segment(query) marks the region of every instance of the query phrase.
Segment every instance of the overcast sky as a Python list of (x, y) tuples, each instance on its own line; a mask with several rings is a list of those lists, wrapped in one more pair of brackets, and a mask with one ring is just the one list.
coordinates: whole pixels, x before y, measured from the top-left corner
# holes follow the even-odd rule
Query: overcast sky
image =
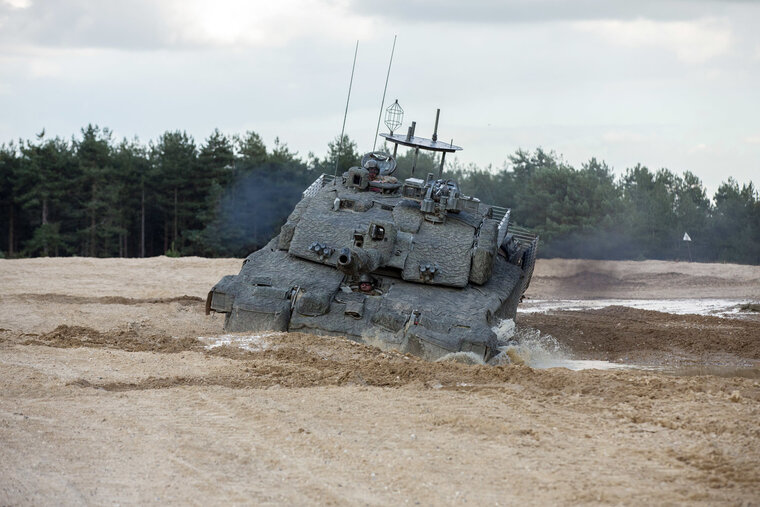
[(90, 122), (111, 128), (118, 138), (138, 136), (144, 143), (167, 130), (186, 129), (200, 145), (216, 126), (228, 134), (256, 130), (270, 147), (276, 135), (301, 154), (324, 155), (327, 143), (340, 132), (355, 43), (359, 39), (358, 60), (346, 130), (363, 151), (371, 150), (394, 33), (399, 35), (385, 105), (397, 98), (405, 111), (403, 130), (415, 119), (418, 135), (431, 135), (436, 108), (442, 108), (439, 136), (464, 147), (458, 160), (499, 168), (517, 148), (554, 150), (576, 167), (593, 156), (605, 160), (619, 174), (636, 163), (696, 173), (712, 192), (729, 176), (760, 184), (760, 1), (590, 0), (435, 0), (264, 0), (0, 0), (0, 142), (30, 138), (44, 127), (48, 134), (69, 137)]

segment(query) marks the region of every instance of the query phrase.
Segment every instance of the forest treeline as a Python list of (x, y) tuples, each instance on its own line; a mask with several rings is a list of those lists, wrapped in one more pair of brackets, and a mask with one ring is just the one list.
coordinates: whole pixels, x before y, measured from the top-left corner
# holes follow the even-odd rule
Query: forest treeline
[[(166, 132), (158, 139), (142, 145), (137, 139), (116, 141), (109, 130), (90, 125), (70, 140), (46, 137), (44, 131), (34, 138), (0, 145), (0, 257), (50, 256), (141, 257), (160, 255), (244, 256), (265, 244), (277, 232), (306, 187), (322, 173), (341, 172), (360, 161), (356, 143), (345, 137), (338, 161), (338, 136), (329, 143), (326, 157), (300, 156), (277, 139), (270, 149), (254, 131), (230, 137), (216, 130), (200, 145), (183, 131)], [(448, 163), (445, 176), (457, 179), (463, 192), (492, 204), (512, 208), (512, 220), (541, 234), (540, 256), (605, 259), (684, 259), (760, 264), (760, 196), (752, 182), (740, 184), (729, 176), (711, 198), (699, 178), (687, 171), (679, 175), (667, 169), (652, 170), (637, 164), (617, 178), (606, 164), (593, 158), (579, 167), (572, 167), (556, 154), (539, 149), (532, 151), (517, 150), (500, 169)], [(417, 163), (417, 175), (436, 171), (438, 161), (422, 152)], [(412, 159), (411, 152), (399, 155), (399, 178), (409, 177)], [(685, 232), (693, 241), (682, 241)]]

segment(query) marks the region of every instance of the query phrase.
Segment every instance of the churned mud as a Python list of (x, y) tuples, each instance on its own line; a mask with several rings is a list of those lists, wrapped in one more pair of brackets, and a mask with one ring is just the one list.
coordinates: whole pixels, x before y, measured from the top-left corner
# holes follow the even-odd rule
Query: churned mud
[[(560, 309), (518, 314), (517, 327), (502, 326), (519, 340), (501, 366), (469, 365), (454, 360), (433, 363), (337, 338), (293, 333), (224, 334), (221, 315), (204, 316), (204, 293), (223, 275), (238, 271), (240, 260), (158, 259), (58, 259), (0, 260), (0, 504), (203, 503), (368, 504), (459, 504), (656, 503), (753, 504), (760, 501), (760, 380), (760, 322), (750, 316), (679, 315), (623, 306), (567, 311)], [(736, 298), (757, 305), (760, 288), (758, 268), (720, 264), (713, 270), (687, 263), (623, 263), (541, 260), (526, 300), (609, 298)], [(616, 369), (534, 368), (563, 362), (609, 361)]]
[(546, 313), (530, 313), (520, 314), (517, 320), (519, 324), (538, 329), (559, 339), (576, 356), (580, 357), (654, 366), (688, 364), (726, 364), (745, 365), (760, 364), (760, 321), (697, 315), (678, 315), (618, 306), (612, 306), (601, 309), (581, 311), (553, 311)]

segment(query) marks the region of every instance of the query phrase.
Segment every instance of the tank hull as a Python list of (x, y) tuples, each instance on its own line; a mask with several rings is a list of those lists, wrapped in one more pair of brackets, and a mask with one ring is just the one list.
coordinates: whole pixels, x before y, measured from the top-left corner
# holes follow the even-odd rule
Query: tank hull
[[(460, 287), (423, 283), (411, 278), (420, 276), (417, 256), (425, 254), (426, 240), (434, 252), (457, 243), (446, 239), (445, 232), (456, 228), (438, 224), (435, 237), (426, 239), (424, 220), (417, 228), (415, 237), (401, 220), (392, 221), (402, 200), (398, 197), (376, 196), (353, 192), (331, 185), (336, 188), (322, 188), (300, 202), (280, 233), (264, 247), (246, 257), (239, 274), (225, 277), (213, 287), (208, 296), (207, 310), (226, 313), (225, 330), (229, 332), (291, 331), (341, 336), (384, 349), (392, 349), (434, 360), (450, 353), (471, 352), (486, 360), (496, 354), (499, 344), (492, 328), (501, 319), (514, 317), (519, 302), (530, 280), (535, 258), (535, 241), (516, 264), (503, 255), (488, 256), (489, 278), (482, 284), (466, 283)], [(349, 272), (340, 270), (340, 259), (345, 260), (346, 245), (337, 243), (344, 237), (353, 238), (359, 230), (372, 229), (372, 223), (384, 225), (386, 237), (398, 227), (396, 245), (389, 250), (390, 260), (371, 272), (372, 290), (358, 290)], [(461, 276), (442, 257), (437, 259), (439, 270), (431, 281), (461, 280)], [(370, 213), (355, 211), (361, 198), (370, 203), (365, 209), (386, 213), (390, 219), (385, 222)], [(355, 210), (339, 210), (339, 200), (351, 198)], [(466, 244), (468, 249), (477, 250), (477, 236), (473, 236)], [(378, 252), (387, 246), (377, 240)], [(363, 246), (367, 248), (371, 239), (368, 235)], [(321, 243), (311, 238), (327, 238)], [(408, 257), (405, 264), (397, 256)], [(463, 223), (466, 217), (460, 216), (456, 219)], [(470, 260), (464, 268), (470, 271)], [(411, 263), (418, 271), (408, 269)], [(474, 234), (481, 229), (473, 226)]]

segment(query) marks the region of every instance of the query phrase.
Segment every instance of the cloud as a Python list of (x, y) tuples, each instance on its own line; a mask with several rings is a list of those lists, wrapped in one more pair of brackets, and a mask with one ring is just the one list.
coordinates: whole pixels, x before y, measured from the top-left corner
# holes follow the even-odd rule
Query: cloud
[(689, 149), (689, 153), (691, 154), (700, 153), (704, 152), (710, 148), (704, 143), (700, 143), (693, 146)]
[(60, 48), (171, 49), (194, 49), (206, 47), (270, 47), (284, 44), (295, 38), (321, 37), (352, 40), (363, 34), (372, 34), (372, 20), (348, 12), (345, 1), (333, 0), (282, 0), (275, 2), (251, 2), (243, 0), (167, 0), (160, 2), (148, 0), (102, 0), (95, 2), (84, 0), (61, 2), (54, 0), (0, 0), (0, 45), (7, 47), (21, 47), (38, 46)]
[(16, 9), (21, 9), (28, 8), (31, 4), (31, 0), (1, 0), (3, 4), (5, 4), (11, 8)]
[(632, 21), (604, 20), (575, 22), (574, 26), (581, 31), (594, 34), (613, 44), (634, 48), (659, 48), (672, 52), (682, 61), (695, 64), (704, 62), (728, 52), (734, 42), (730, 28), (726, 23), (712, 19), (689, 21), (656, 21), (645, 19), (637, 19)]
[[(341, 40), (366, 39), (393, 32), (396, 24), (412, 23), (416, 25), (440, 22), (459, 24), (533, 23), (538, 22), (612, 20), (622, 22), (646, 19), (670, 22), (696, 20), (707, 17), (721, 17), (737, 2), (712, 0), (603, 0), (444, 0), (383, 0), (288, 0), (266, 1), (234, 0), (66, 0), (0, 0), (0, 43), (3, 47), (26, 46), (144, 49), (215, 47), (235, 46), (246, 47), (271, 47), (285, 44), (296, 38), (320, 37)], [(695, 58), (682, 45), (680, 51), (687, 58)]]
[(347, 13), (344, 2), (308, 0), (294, 0), (270, 2), (252, 2), (245, 0), (218, 0), (211, 2), (204, 0), (184, 0), (173, 5), (172, 10), (174, 23), (180, 40), (189, 44), (220, 46), (280, 46), (294, 39), (314, 36), (344, 40), (354, 40), (372, 33), (371, 20)]
[(602, 134), (602, 140), (607, 143), (621, 143), (625, 144), (636, 143), (642, 143), (648, 141), (648, 137), (637, 132), (626, 130), (612, 130), (614, 131), (609, 131)]
[(31, 58), (26, 60), (27, 67), (30, 77), (35, 78), (44, 78), (60, 76), (62, 74), (63, 70), (59, 62), (49, 58)]
[(361, 14), (384, 17), (390, 20), (424, 22), (454, 22), (515, 23), (609, 19), (628, 20), (643, 18), (659, 20), (688, 20), (722, 13), (734, 2), (717, 0), (636, 0), (472, 0), (465, 2), (458, 0), (385, 0), (381, 2), (374, 0), (352, 0), (351, 9)]
[(30, 47), (43, 46), (61, 48), (73, 47), (128, 48), (147, 48), (165, 45), (171, 37), (171, 31), (164, 8), (147, 0), (137, 0), (129, 2), (118, 2), (111, 0), (96, 2), (77, 0), (58, 2), (54, 0), (29, 0), (24, 8), (16, 8), (7, 4), (0, 4), (0, 44), (6, 47)]

